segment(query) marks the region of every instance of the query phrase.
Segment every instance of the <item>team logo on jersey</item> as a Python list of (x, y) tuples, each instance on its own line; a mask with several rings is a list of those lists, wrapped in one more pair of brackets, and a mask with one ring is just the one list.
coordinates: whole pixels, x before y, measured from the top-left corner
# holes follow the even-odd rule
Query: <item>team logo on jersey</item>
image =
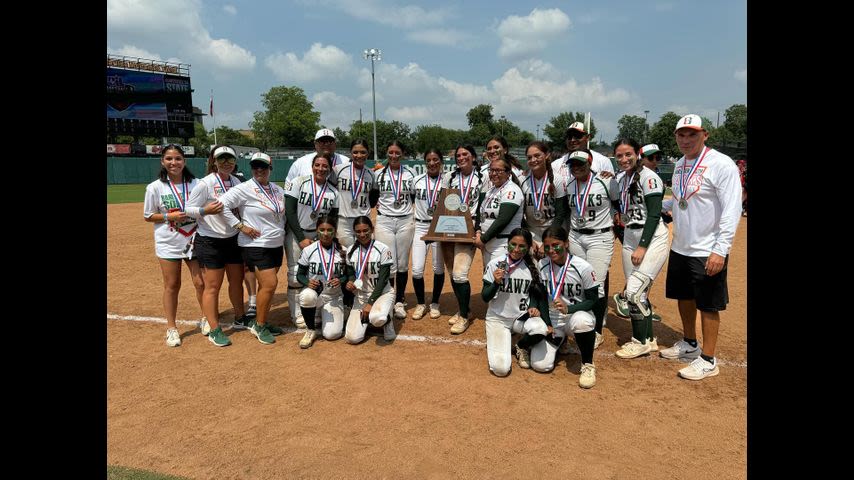
[[(686, 188), (686, 191), (681, 193), (680, 197), (686, 197), (699, 191), (699, 190), (702, 185), (704, 172), (706, 171), (707, 167), (701, 165), (692, 176), (688, 180)], [(677, 175), (682, 175), (682, 169), (675, 170), (673, 176), (675, 180)], [(690, 169), (684, 169), (686, 175), (689, 173)], [(674, 185), (678, 184), (674, 180)]]

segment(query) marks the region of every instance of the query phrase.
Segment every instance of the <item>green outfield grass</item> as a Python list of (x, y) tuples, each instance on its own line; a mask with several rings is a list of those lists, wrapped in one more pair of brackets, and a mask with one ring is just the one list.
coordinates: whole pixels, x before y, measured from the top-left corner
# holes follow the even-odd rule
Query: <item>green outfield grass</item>
[(118, 185), (107, 185), (107, 204), (124, 203), (142, 203), (144, 199), (146, 184), (122, 184)]
[(180, 477), (169, 475), (161, 474), (144, 470), (108, 465), (107, 468), (107, 479), (110, 480), (189, 480), (185, 477)]

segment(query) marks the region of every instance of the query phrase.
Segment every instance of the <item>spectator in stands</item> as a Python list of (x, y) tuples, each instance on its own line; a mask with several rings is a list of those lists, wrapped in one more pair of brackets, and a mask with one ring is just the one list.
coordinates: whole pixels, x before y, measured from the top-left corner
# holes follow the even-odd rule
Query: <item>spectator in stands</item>
[(332, 130), (323, 128), (316, 132), (315, 139), (315, 152), (307, 154), (295, 160), (289, 170), (286, 179), (287, 183), (298, 177), (312, 174), (312, 164), (317, 155), (323, 153), (327, 155), (332, 161), (332, 167), (328, 181), (334, 184), (338, 183), (335, 171), (338, 166), (349, 163), (351, 158), (336, 153), (337, 145), (336, 139)]

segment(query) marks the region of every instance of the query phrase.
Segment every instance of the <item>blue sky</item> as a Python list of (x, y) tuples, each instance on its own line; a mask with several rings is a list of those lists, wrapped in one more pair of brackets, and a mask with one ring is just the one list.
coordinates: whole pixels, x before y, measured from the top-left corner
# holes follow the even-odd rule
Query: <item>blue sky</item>
[[(465, 113), (480, 102), (492, 104), (495, 117), (503, 116), (532, 133), (560, 111), (590, 111), (604, 141), (614, 140), (618, 119), (625, 114), (643, 115), (648, 109), (650, 125), (666, 112), (696, 113), (716, 121), (731, 104), (747, 103), (747, 49), (746, 0), (694, 1), (601, 0), (594, 2), (455, 1), (387, 0), (281, 0), (275, 1), (107, 0), (107, 52), (190, 64), (194, 104), (207, 113), (212, 88), (217, 125), (246, 130), (254, 112), (262, 109), (260, 97), (275, 85), (300, 86), (320, 113), (323, 126), (347, 129), (362, 108), (363, 119), (371, 119), (370, 62), (361, 58), (364, 48), (381, 48), (384, 57), (376, 66), (377, 118), (406, 122), (412, 129), (421, 124), (438, 124), (450, 128), (468, 128)], [(205, 128), (214, 126), (207, 116)]]

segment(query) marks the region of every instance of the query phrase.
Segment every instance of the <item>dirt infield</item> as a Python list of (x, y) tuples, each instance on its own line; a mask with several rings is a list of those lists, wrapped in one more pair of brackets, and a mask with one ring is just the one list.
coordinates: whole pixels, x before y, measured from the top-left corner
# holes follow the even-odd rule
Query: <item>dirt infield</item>
[[(722, 363), (719, 376), (695, 383), (676, 377), (683, 364), (655, 356), (623, 361), (612, 354), (632, 336), (630, 322), (614, 315), (612, 301), (608, 313), (605, 343), (596, 351), (597, 385), (589, 391), (578, 388), (579, 355), (559, 356), (555, 370), (545, 375), (515, 367), (506, 379), (489, 374), (485, 346), (457, 343), (466, 340), (485, 341), (480, 275), (471, 274), (475, 322), (464, 335), (451, 336), (447, 320), (455, 300), (447, 280), (444, 288), (441, 319), (395, 321), (399, 334), (444, 337), (454, 343), (397, 340), (388, 344), (379, 335), (358, 346), (320, 340), (309, 351), (297, 348), (302, 333), (286, 333), (270, 346), (260, 344), (249, 331), (227, 331), (234, 345), (223, 349), (212, 346), (197, 328), (180, 324), (183, 346), (171, 349), (165, 345), (165, 324), (107, 319), (108, 359), (108, 463), (196, 478), (521, 478), (642, 479), (689, 476), (694, 480), (746, 478), (747, 353), (746, 338), (746, 218), (741, 219), (729, 264), (730, 303), (722, 318), (717, 354)], [(163, 318), (161, 274), (154, 253), (152, 226), (142, 220), (142, 204), (108, 205), (108, 313), (120, 315)], [(663, 321), (654, 325), (661, 346), (669, 346), (682, 336), (675, 302), (664, 298), (664, 271), (652, 289), (651, 298)], [(177, 319), (195, 320), (201, 317), (189, 276), (185, 268)], [(286, 301), (284, 272), (280, 272), (270, 322), (291, 328)], [(616, 253), (610, 271), (611, 295), (624, 284), (620, 257)], [(224, 288), (220, 300), (224, 323), (233, 319)], [(416, 305), (411, 279), (407, 289), (408, 312)], [(483, 270), (479, 253), (471, 271)], [(433, 276), (426, 275), (428, 296)]]

